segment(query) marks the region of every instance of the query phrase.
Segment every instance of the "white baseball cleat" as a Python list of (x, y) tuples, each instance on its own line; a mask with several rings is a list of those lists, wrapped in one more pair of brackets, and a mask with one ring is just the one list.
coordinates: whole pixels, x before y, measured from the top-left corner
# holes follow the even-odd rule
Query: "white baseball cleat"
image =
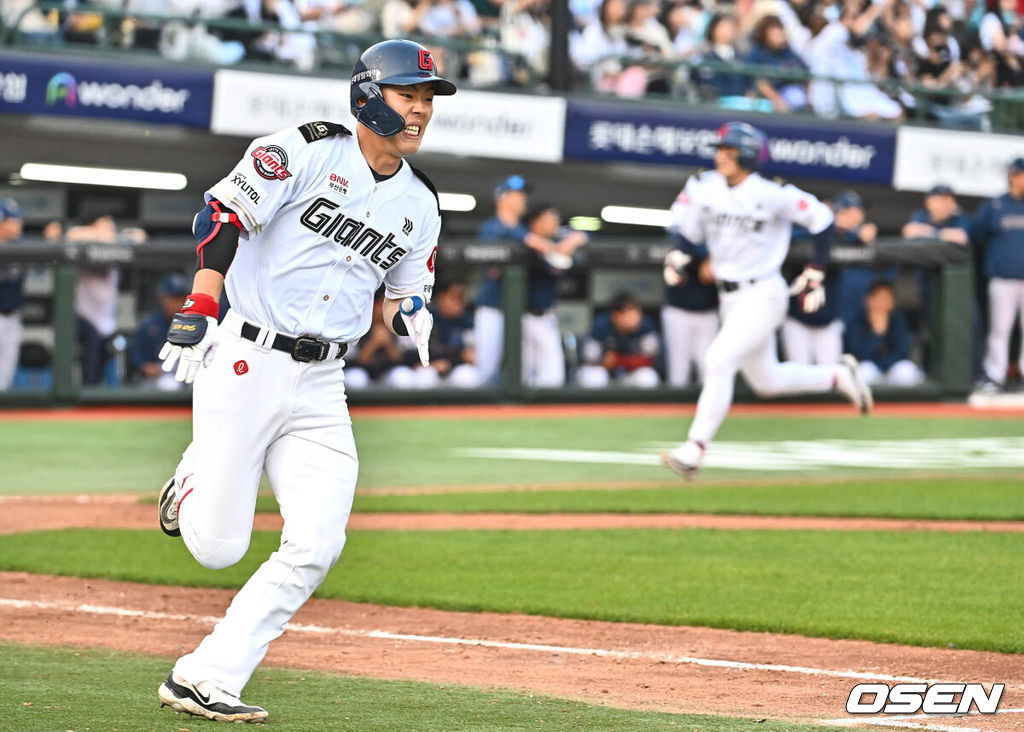
[(845, 396), (858, 410), (862, 414), (867, 414), (871, 412), (874, 405), (872, 392), (870, 386), (860, 377), (857, 358), (849, 354), (844, 354), (840, 360), (838, 370), (836, 374), (834, 389)]
[(705, 449), (699, 442), (689, 439), (686, 443), (674, 449), (661, 452), (661, 460), (664, 465), (687, 480), (693, 480), (699, 471), (704, 457)]
[(216, 721), (262, 723), (268, 718), (268, 712), (263, 708), (243, 704), (238, 697), (216, 687), (210, 682), (204, 682), (194, 685), (172, 673), (158, 689), (158, 697), (162, 706), (168, 706), (178, 712), (183, 712)]

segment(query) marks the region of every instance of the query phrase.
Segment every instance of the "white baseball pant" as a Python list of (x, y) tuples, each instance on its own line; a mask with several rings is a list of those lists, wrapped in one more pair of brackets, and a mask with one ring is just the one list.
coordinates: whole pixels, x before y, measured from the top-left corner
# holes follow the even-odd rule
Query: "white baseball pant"
[(696, 382), (702, 382), (704, 377), (704, 358), (718, 330), (719, 318), (717, 310), (691, 311), (665, 304), (661, 310), (662, 327), (665, 349), (667, 380), (668, 385), (678, 387), (690, 384), (691, 366), (695, 368)]
[(843, 352), (843, 339), (844, 325), (841, 319), (837, 319), (823, 326), (811, 326), (791, 318), (786, 318), (782, 328), (782, 342), (788, 360), (796, 363), (832, 365), (839, 362)]
[[(1009, 358), (1009, 344), (1014, 321), (1020, 316), (1024, 326), (1024, 279), (994, 278), (989, 281), (988, 289), (989, 299), (989, 327), (984, 365), (984, 371), (989, 380), (1001, 385), (1005, 383)], [(1019, 365), (1024, 374), (1024, 349), (1022, 349)]]
[(744, 285), (734, 292), (722, 292), (720, 298), (721, 327), (706, 355), (704, 384), (697, 405), (696, 413), (689, 431), (689, 438), (706, 445), (713, 439), (732, 403), (736, 371), (741, 372), (752, 388), (761, 396), (824, 392), (833, 388), (837, 370), (835, 366), (809, 365), (777, 361), (775, 333), (784, 320), (789, 298), (788, 287), (781, 275), (775, 275)]
[(268, 350), (238, 337), (239, 319), (230, 312), (219, 330), (221, 337), (211, 366), (200, 370), (194, 385), (193, 438), (175, 472), (180, 500), (178, 518), (184, 542), (197, 561), (211, 569), (228, 567), (242, 559), (250, 543), (259, 480), (265, 468), (284, 520), (280, 547), (261, 565), (234, 598), (223, 618), (193, 652), (178, 659), (174, 671), (194, 684), (208, 679), (229, 693), (240, 694), (271, 642), (280, 635), (286, 624), (322, 582), (342, 551), (358, 470), (358, 461), (346, 401), (342, 360), (299, 363), (283, 352)]
[(21, 312), (17, 310), (9, 314), (0, 314), (0, 390), (5, 390), (11, 388), (18, 363), (23, 329), (22, 324)]
[(504, 316), (503, 311), (497, 308), (482, 306), (477, 306), (474, 316), (474, 340), (477, 366), (482, 384), (497, 383), (502, 360), (504, 332)]
[(861, 361), (858, 366), (858, 374), (863, 381), (869, 385), (884, 383), (894, 386), (903, 387), (913, 386), (920, 383), (923, 379), (923, 375), (919, 367), (913, 362), (909, 360), (902, 360), (893, 364), (888, 370), (883, 372), (876, 364), (870, 361)]
[(557, 315), (552, 311), (547, 311), (541, 315), (525, 314), (522, 319), (522, 373), (523, 383), (532, 387), (561, 387), (565, 381), (565, 363)]

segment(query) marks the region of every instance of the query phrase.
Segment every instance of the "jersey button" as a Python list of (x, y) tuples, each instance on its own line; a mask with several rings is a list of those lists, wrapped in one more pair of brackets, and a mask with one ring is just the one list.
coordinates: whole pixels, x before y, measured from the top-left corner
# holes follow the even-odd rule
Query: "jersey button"
[(329, 295), (324, 295), (323, 297), (323, 301), (329, 301), (330, 298)]
[(351, 256), (347, 256), (345, 261), (348, 262), (349, 262), (353, 259), (352, 258)]
[(366, 215), (368, 219), (371, 215), (371, 212), (369, 211), (368, 212), (367, 210)]

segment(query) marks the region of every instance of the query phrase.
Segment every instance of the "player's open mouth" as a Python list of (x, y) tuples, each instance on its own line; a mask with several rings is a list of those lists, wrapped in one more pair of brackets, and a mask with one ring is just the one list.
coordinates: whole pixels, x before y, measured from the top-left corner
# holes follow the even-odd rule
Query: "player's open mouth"
[(404, 128), (405, 134), (410, 137), (418, 139), (420, 137), (421, 127), (418, 125), (409, 125)]

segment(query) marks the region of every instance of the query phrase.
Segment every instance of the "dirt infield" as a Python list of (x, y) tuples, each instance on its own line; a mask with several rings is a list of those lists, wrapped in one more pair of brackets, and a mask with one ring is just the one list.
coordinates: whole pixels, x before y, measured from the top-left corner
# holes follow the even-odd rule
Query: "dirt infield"
[[(1009, 710), (1024, 706), (1024, 664), (1019, 657), (1000, 654), (882, 645), (858, 641), (812, 639), (795, 636), (484, 613), (464, 613), (312, 599), (301, 611), (283, 637), (272, 645), (266, 664), (383, 678), (461, 684), (528, 691), (629, 708), (808, 721), (843, 719), (849, 689), (864, 680), (1000, 680), (1007, 684), (1000, 709)], [(0, 637), (16, 642), (49, 643), (159, 654), (171, 659), (191, 649), (223, 613), (232, 592), (0, 572)], [(1007, 730), (1024, 729), (1022, 714), (1007, 714), (994, 717), (932, 718), (941, 728)]]
[[(861, 531), (1024, 532), (1024, 521), (990, 521), (853, 518), (696, 514), (621, 514), (599, 513), (586, 514), (472, 513), (356, 513), (351, 516), (348, 527), (352, 530), (407, 531), (479, 530), (563, 530), (645, 528), (666, 529), (705, 528), (729, 530), (832, 530)], [(91, 496), (0, 497), (0, 534), (43, 529), (95, 528), (152, 529), (156, 522), (156, 504), (139, 503), (132, 495)], [(258, 513), (253, 526), (257, 530), (280, 531), (283, 522), (279, 514)]]

